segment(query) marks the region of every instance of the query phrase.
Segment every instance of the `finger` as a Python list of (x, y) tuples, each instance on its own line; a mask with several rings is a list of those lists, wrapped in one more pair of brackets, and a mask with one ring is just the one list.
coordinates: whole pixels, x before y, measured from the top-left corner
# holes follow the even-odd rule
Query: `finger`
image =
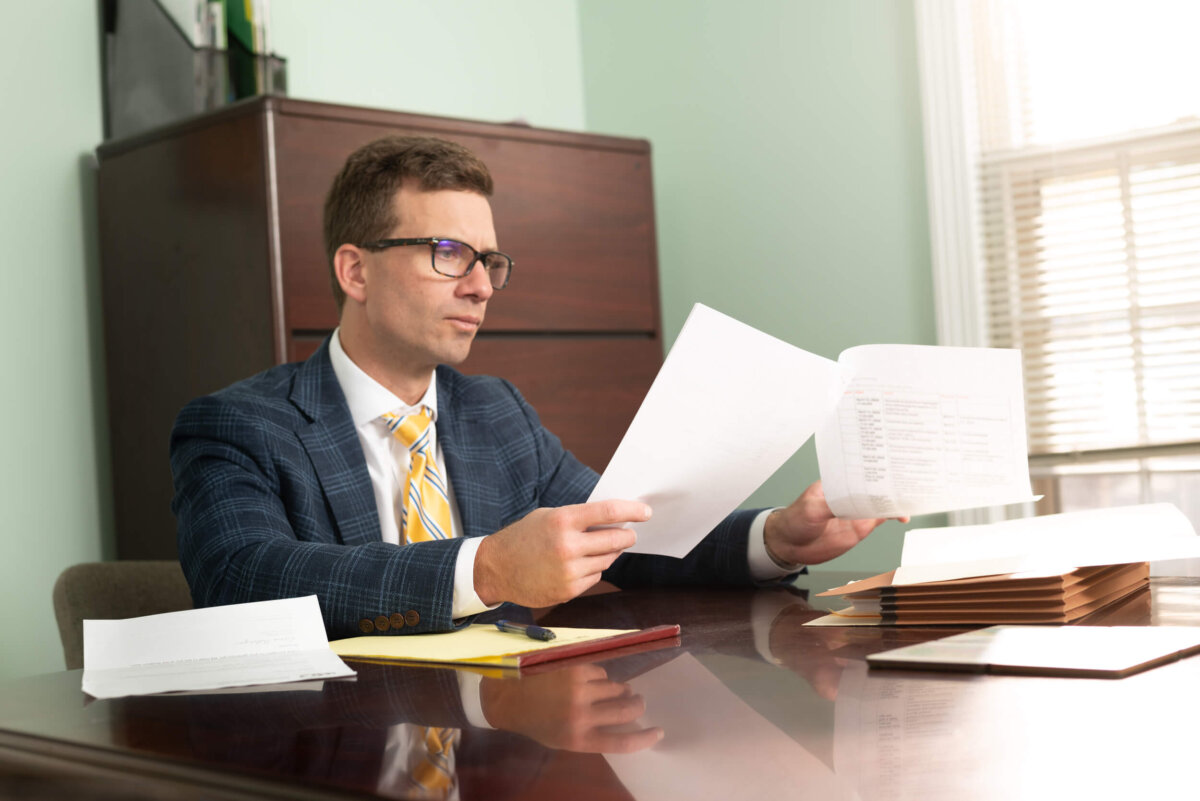
[(593, 683), (608, 683), (607, 671), (601, 666), (594, 663), (584, 663), (560, 667), (556, 670), (541, 674), (536, 678), (531, 677), (530, 681), (539, 681), (551, 684), (572, 687), (585, 687)]
[(586, 663), (581, 665), (571, 666), (568, 670), (583, 683), (602, 682), (608, 682), (608, 676), (607, 671), (603, 666), (593, 663)]
[(613, 560), (605, 557), (603, 563), (596, 566), (596, 572), (590, 572), (575, 578), (564, 579), (561, 587), (563, 595), (551, 603), (561, 603), (575, 598), (586, 592), (602, 580), (602, 572)]
[(603, 501), (596, 501), (563, 508), (569, 509), (577, 526), (581, 529), (602, 526), (614, 526), (626, 523), (644, 522), (650, 519), (652, 511), (648, 505), (639, 501), (611, 499)]
[(802, 496), (814, 499), (824, 499), (825, 495), (823, 489), (822, 481), (818, 479), (811, 484), (803, 491)]
[(816, 523), (836, 518), (823, 493), (812, 493), (810, 488), (799, 500), (799, 508), (805, 518), (811, 522)]
[(583, 532), (580, 544), (580, 554), (586, 556), (617, 555), (637, 542), (637, 534), (632, 529), (620, 528), (602, 528)]
[(592, 556), (582, 556), (575, 559), (569, 564), (564, 566), (568, 576), (573, 582), (588, 581), (588, 586), (601, 580), (603, 571), (607, 570), (620, 555), (619, 551)]
[(606, 680), (589, 682), (582, 688), (581, 695), (585, 702), (591, 705), (596, 705), (631, 696), (633, 690), (626, 684)]
[(636, 694), (627, 694), (593, 703), (588, 711), (588, 720), (595, 726), (617, 726), (630, 723), (636, 720), (645, 713), (645, 702), (643, 696)]

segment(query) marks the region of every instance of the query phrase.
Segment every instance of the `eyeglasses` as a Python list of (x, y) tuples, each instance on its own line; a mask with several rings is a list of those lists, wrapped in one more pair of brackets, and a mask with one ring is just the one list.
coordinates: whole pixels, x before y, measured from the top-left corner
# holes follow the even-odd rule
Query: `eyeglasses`
[(458, 278), (469, 275), (477, 262), (482, 263), (494, 289), (503, 289), (509, 281), (514, 263), (509, 255), (496, 251), (480, 252), (465, 243), (456, 240), (436, 237), (418, 238), (386, 239), (357, 245), (362, 248), (375, 251), (399, 246), (430, 245), (432, 265), (435, 272), (448, 277)]

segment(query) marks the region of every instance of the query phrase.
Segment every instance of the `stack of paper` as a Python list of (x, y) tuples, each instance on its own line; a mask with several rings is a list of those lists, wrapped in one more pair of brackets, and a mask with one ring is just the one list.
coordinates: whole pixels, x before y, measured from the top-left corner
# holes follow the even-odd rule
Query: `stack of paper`
[(901, 625), (1071, 622), (1128, 596), (1148, 584), (1148, 562), (1200, 557), (1200, 539), (1183, 513), (1170, 504), (1155, 504), (1052, 515), (976, 526), (913, 530), (906, 534), (899, 569), (827, 591), (821, 595), (847, 598), (852, 606), (806, 625)]
[(849, 610), (837, 614), (876, 618), (881, 624), (910, 625), (1013, 623), (1069, 623), (1135, 592), (1148, 585), (1149, 565), (1144, 562), (1124, 565), (1083, 567), (1056, 575), (1029, 573), (979, 577), (899, 586), (891, 583), (893, 572), (824, 592), (822, 596), (844, 596), (852, 605)]

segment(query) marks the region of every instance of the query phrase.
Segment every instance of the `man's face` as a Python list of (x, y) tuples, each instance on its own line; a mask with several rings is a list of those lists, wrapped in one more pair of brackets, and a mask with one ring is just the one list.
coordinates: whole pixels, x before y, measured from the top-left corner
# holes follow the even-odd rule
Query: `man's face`
[[(483, 320), (488, 299), (494, 291), (486, 271), (478, 262), (467, 277), (453, 278), (441, 275), (432, 268), (431, 249), (427, 244), (364, 252), (363, 273), (365, 284), (364, 312), (374, 341), (382, 352), (377, 355), (408, 372), (431, 370), (439, 363), (456, 365), (466, 359), (474, 337)], [(394, 201), (398, 223), (386, 238), (443, 237), (465, 242), (481, 252), (498, 249), (490, 207), (486, 197), (473, 192), (446, 190), (427, 192), (402, 186)]]

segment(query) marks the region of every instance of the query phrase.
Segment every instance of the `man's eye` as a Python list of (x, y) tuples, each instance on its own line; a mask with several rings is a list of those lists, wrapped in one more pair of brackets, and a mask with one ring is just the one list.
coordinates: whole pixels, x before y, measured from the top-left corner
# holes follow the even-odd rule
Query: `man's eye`
[(458, 261), (461, 257), (462, 250), (462, 246), (456, 243), (442, 242), (435, 247), (435, 257), (440, 260), (452, 262)]

